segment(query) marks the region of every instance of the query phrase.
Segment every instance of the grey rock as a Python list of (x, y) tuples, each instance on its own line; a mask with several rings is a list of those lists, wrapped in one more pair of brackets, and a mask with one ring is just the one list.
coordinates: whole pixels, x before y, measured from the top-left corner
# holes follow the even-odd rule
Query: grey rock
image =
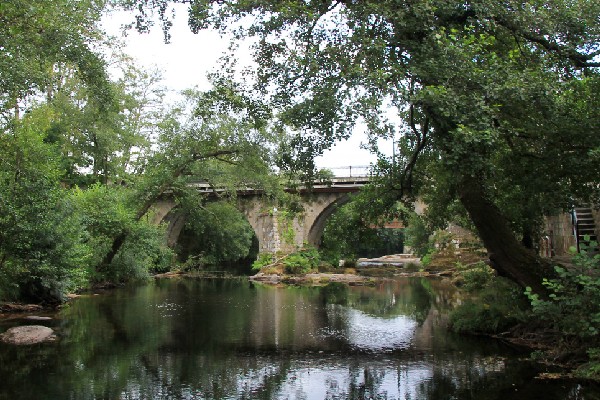
[(53, 340), (56, 338), (52, 329), (44, 326), (36, 325), (27, 325), (25, 326), (20, 326), (11, 328), (1, 335), (0, 338), (4, 343), (19, 345), (29, 345)]
[(28, 316), (23, 319), (30, 320), (41, 321), (45, 321), (52, 320), (52, 318), (51, 317), (43, 316)]

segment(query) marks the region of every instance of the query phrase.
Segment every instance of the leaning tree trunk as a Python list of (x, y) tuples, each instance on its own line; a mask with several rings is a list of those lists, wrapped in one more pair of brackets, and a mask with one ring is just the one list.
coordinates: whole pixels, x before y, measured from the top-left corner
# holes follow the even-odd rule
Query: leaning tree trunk
[[(173, 183), (176, 179), (182, 175), (192, 162), (213, 158), (217, 158), (220, 156), (235, 154), (239, 151), (236, 150), (217, 150), (204, 154), (193, 154), (190, 159), (183, 160), (171, 173), (169, 178), (158, 187), (151, 196), (149, 196), (137, 211), (134, 221), (138, 223), (151, 208), (154, 204), (165, 192)], [(122, 232), (114, 238), (110, 249), (103, 259), (101, 263), (97, 266), (97, 270), (101, 270), (111, 264), (113, 260), (127, 239), (128, 232)]]
[(474, 178), (463, 179), (459, 192), (460, 200), (471, 218), (488, 253), (492, 266), (498, 274), (512, 280), (524, 288), (531, 287), (534, 292), (543, 295), (547, 292), (542, 284), (543, 278), (548, 278), (554, 275), (551, 265), (540, 257), (532, 250), (525, 248), (516, 238), (509, 225), (508, 221), (494, 203), (487, 198), (481, 184)]

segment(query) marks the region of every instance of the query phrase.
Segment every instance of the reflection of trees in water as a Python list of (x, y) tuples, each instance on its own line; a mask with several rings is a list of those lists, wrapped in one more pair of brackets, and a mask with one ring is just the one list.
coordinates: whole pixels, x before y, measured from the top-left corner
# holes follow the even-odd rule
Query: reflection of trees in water
[(253, 350), (268, 351), (276, 350), (289, 351), (321, 350), (328, 348), (328, 343), (324, 343), (318, 333), (321, 328), (327, 324), (327, 317), (326, 312), (319, 300), (320, 296), (320, 289), (315, 287), (282, 288), (264, 287), (260, 286), (256, 289), (258, 294), (249, 313), (250, 317), (246, 330), (253, 333), (245, 338), (243, 346)]
[(367, 367), (355, 366), (351, 367), (349, 372), (350, 378), (350, 382), (347, 394), (348, 399), (367, 399), (380, 397), (377, 395), (381, 393), (380, 388), (382, 381), (385, 376), (385, 371), (374, 370)]
[(337, 282), (333, 282), (328, 284), (320, 289), (320, 294), (321, 300), (323, 304), (332, 304), (347, 305), (349, 294), (349, 286), (346, 284)]
[(580, 397), (570, 397), (568, 385), (551, 385), (545, 382), (533, 378), (537, 372), (533, 365), (529, 366), (525, 363), (513, 361), (499, 357), (485, 357), (463, 358), (459, 356), (446, 360), (441, 364), (435, 365), (432, 369), (433, 374), (431, 379), (425, 380), (418, 386), (414, 398), (421, 399), (493, 399), (527, 400), (536, 398), (574, 400)]
[[(235, 398), (244, 399), (306, 398), (356, 399), (371, 398), (441, 399), (514, 398), (527, 391), (532, 399), (532, 370), (527, 365), (499, 357), (507, 351), (489, 341), (483, 342), (427, 330), (435, 317), (453, 301), (453, 294), (434, 281), (406, 280), (369, 288), (349, 288), (335, 285), (324, 289), (306, 288), (265, 288), (234, 281), (181, 280), (170, 282), (163, 281), (133, 290), (120, 290), (105, 296), (79, 300), (62, 312), (59, 330), (63, 337), (58, 343), (26, 348), (0, 348), (0, 374), (3, 378), (0, 399), (39, 398), (57, 399), (126, 398), (201, 399)], [(386, 352), (351, 351), (344, 341), (318, 335), (318, 327), (346, 329), (349, 322), (328, 320), (327, 309), (351, 310), (353, 306), (371, 319), (392, 320), (397, 317), (427, 312), (425, 321), (416, 331), (424, 345)], [(561, 389), (552, 384), (549, 399), (567, 399), (568, 387)]]
[(427, 316), (431, 307), (448, 309), (449, 303), (447, 299), (448, 295), (452, 296), (452, 291), (445, 287), (440, 294), (438, 290), (443, 285), (439, 282), (434, 282), (430, 279), (422, 278), (411, 278), (409, 279), (400, 279), (380, 282), (374, 287), (366, 286), (353, 288), (349, 291), (345, 305), (373, 316), (384, 318), (390, 318), (401, 315), (412, 317), (419, 323), (423, 322)]
[[(218, 281), (184, 280), (178, 282), (160, 283), (146, 292), (146, 288), (140, 288), (133, 297), (126, 291), (118, 291), (115, 296), (91, 299), (88, 305), (85, 300), (66, 312), (65, 317), (69, 322), (69, 335), (64, 341), (69, 344), (67, 367), (80, 366), (73, 371), (63, 371), (72, 378), (70, 392), (74, 398), (220, 398), (247, 393), (246, 398), (256, 398), (256, 394), (267, 393), (261, 398), (268, 398), (286, 376), (289, 362), (282, 358), (266, 360), (240, 355), (236, 348), (240, 336), (245, 334), (253, 316), (251, 310), (253, 294), (250, 287), (236, 282)], [(261, 378), (246, 387), (242, 384), (244, 374), (256, 378), (256, 370)], [(215, 320), (219, 320), (219, 331), (215, 330)], [(90, 332), (91, 327), (98, 328)]]
[(329, 304), (341, 304), (360, 311), (372, 316), (382, 318), (391, 318), (402, 315), (414, 318), (418, 323), (422, 323), (427, 316), (432, 306), (441, 307), (445, 305), (432, 286), (430, 280), (424, 279), (408, 279), (380, 282), (374, 287), (368, 286), (354, 287), (350, 289), (345, 285), (337, 284), (329, 284), (320, 291), (323, 301)]
[(276, 358), (248, 355), (233, 354), (191, 355), (186, 358), (182, 353), (161, 353), (153, 360), (156, 365), (152, 367), (142, 366), (136, 372), (136, 379), (122, 389), (120, 398), (175, 399), (218, 399), (227, 398), (250, 399), (271, 399), (279, 390), (282, 384), (289, 375), (289, 360), (281, 357)]
[[(531, 382), (531, 371), (525, 366), (515, 368), (508, 372), (503, 358), (486, 358), (479, 360), (469, 360), (457, 355), (429, 362), (414, 360), (416, 354), (400, 355), (382, 360), (382, 357), (366, 354), (356, 354), (347, 356), (325, 356), (305, 355), (304, 362), (293, 360), (286, 369), (266, 368), (255, 372), (251, 379), (261, 382), (270, 380), (277, 383), (272, 385), (264, 385), (265, 389), (260, 391), (249, 389), (243, 392), (238, 392), (237, 398), (271, 398), (384, 399), (499, 399), (518, 389), (525, 392), (526, 388), (521, 385)], [(511, 396), (508, 398), (537, 398)], [(548, 396), (555, 399), (563, 397)]]

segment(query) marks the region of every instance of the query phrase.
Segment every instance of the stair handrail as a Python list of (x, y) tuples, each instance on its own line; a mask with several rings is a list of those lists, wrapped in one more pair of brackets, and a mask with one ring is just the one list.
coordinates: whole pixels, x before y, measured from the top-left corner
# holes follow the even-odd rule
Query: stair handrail
[(571, 211), (573, 231), (573, 233), (575, 238), (577, 251), (579, 253), (580, 249), (579, 232), (578, 220), (577, 215), (576, 207), (574, 205)]

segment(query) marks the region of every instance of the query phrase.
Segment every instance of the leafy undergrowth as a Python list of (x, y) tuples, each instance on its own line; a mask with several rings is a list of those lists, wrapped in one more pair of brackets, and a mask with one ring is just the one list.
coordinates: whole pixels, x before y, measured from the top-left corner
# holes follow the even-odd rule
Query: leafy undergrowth
[(282, 275), (286, 274), (293, 275), (299, 275), (318, 272), (342, 272), (330, 265), (321, 261), (318, 251), (315, 248), (307, 247), (291, 253), (281, 253), (277, 254), (269, 253), (260, 254), (258, 258), (253, 264), (252, 269), (263, 274), (273, 274)]
[(492, 334), (497, 334), (505, 332), (517, 325), (526, 321), (529, 307), (527, 300), (519, 286), (504, 278), (495, 276), (494, 271), (481, 261), (468, 268), (458, 266), (454, 281), (472, 296), (450, 314), (450, 325), (452, 330), (463, 333)]
[(598, 244), (588, 238), (584, 238), (589, 244), (580, 244), (580, 253), (573, 249), (573, 264), (568, 266), (555, 266), (557, 277), (552, 279), (545, 279), (543, 283), (549, 294), (547, 298), (542, 298), (528, 288), (527, 293), (532, 306), (532, 319), (536, 320), (549, 332), (554, 333), (554, 346), (543, 354), (546, 358), (557, 358), (562, 362), (571, 366), (577, 366), (573, 375), (589, 379), (600, 380), (600, 254), (595, 254), (591, 249), (597, 248)]
[(455, 331), (465, 333), (490, 334), (535, 349), (531, 356), (538, 361), (565, 367), (572, 371), (569, 376), (581, 379), (600, 381), (600, 255), (588, 252), (588, 248), (596, 248), (596, 242), (590, 242), (589, 247), (583, 245), (579, 253), (573, 252), (573, 263), (567, 266), (556, 266), (557, 278), (545, 279), (543, 283), (548, 291), (548, 296), (543, 298), (528, 289), (524, 291), (518, 286), (507, 280), (496, 276), (493, 270), (482, 263), (477, 263), (467, 267), (458, 265), (454, 281), (473, 296), (454, 310), (450, 317), (451, 328)]

